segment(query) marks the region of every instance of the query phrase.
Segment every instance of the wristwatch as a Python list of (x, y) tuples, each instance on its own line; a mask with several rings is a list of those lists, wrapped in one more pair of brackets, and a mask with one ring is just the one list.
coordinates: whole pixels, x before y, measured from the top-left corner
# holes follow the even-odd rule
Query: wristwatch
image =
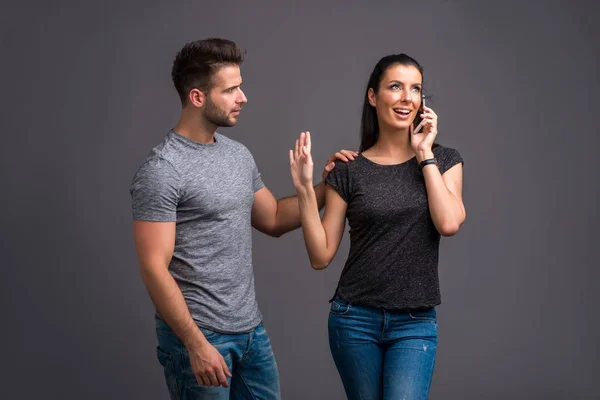
[(439, 166), (436, 159), (434, 158), (428, 158), (430, 159), (426, 159), (420, 162), (419, 166), (421, 170), (424, 166), (431, 164), (435, 164), (439, 169)]

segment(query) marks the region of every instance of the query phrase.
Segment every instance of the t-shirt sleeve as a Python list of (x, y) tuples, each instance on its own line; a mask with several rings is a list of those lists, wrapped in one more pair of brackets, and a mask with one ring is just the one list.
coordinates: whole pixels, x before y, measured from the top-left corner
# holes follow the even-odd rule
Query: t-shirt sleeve
[(333, 188), (342, 198), (346, 203), (350, 202), (352, 192), (347, 162), (336, 160), (334, 169), (327, 175), (325, 182)]
[(458, 163), (464, 163), (463, 159), (459, 152), (455, 149), (447, 147), (443, 147), (436, 156), (441, 174), (443, 174)]
[(138, 170), (133, 179), (130, 189), (132, 200), (133, 219), (138, 220), (168, 222), (176, 221), (177, 213), (177, 207), (179, 199), (179, 187), (180, 179), (178, 174), (172, 164), (161, 158), (151, 158), (144, 163)]
[(263, 188), (265, 186), (260, 173), (257, 166), (253, 156), (250, 156), (252, 165), (252, 171), (253, 180), (254, 192), (256, 192)]

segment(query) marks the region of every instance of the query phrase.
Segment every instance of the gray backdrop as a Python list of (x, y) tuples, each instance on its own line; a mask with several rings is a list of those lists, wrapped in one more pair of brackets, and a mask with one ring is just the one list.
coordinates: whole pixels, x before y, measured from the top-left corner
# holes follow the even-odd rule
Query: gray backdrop
[[(599, 6), (590, 1), (547, 1), (526, 5), (511, 1), (307, 2), (301, 5), (243, 1), (211, 2), (122, 1), (111, 5), (36, 1), (3, 5), (0, 13), (1, 79), (1, 239), (3, 335), (0, 399), (163, 399), (168, 394), (155, 353), (152, 306), (139, 274), (132, 238), (129, 187), (132, 176), (148, 150), (175, 124), (181, 107), (170, 80), (171, 59), (186, 41), (218, 35), (236, 40), (249, 51), (242, 70), (248, 102), (236, 127), (220, 131), (245, 144), (253, 152), (268, 188), (278, 197), (293, 194), (286, 153), (301, 130), (312, 130), (314, 155), (320, 169), (329, 155), (341, 148), (356, 149), (362, 96), (370, 70), (382, 55), (404, 51), (424, 64), (427, 90), (440, 120), (439, 142), (459, 149), (465, 159), (464, 192), (468, 218), (458, 235), (442, 241), (440, 268), (443, 303), (439, 308), (440, 338), (431, 399), (600, 399), (599, 377), (598, 266), (594, 247), (598, 245), (598, 130), (594, 121), (599, 105)], [(336, 259), (326, 271), (311, 271), (299, 230), (275, 240), (255, 232), (254, 255), (258, 295), (279, 364), (284, 399), (341, 399), (345, 397), (327, 345), (328, 305), (348, 251), (347, 233)]]

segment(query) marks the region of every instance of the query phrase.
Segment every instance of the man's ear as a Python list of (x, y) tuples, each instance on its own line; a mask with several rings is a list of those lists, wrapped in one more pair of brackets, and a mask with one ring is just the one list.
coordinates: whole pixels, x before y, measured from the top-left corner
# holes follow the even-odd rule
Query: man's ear
[(201, 107), (205, 104), (206, 100), (206, 96), (204, 92), (196, 88), (193, 89), (188, 92), (188, 100), (190, 104), (196, 107)]

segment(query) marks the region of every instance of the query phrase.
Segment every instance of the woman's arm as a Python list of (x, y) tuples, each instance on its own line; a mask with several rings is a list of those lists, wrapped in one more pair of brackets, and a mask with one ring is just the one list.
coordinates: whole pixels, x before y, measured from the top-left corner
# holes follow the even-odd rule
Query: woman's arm
[(304, 131), (296, 142), (295, 150), (290, 150), (290, 168), (293, 181), (298, 194), (298, 202), (303, 233), (306, 247), (312, 267), (316, 269), (324, 269), (329, 265), (336, 253), (342, 238), (345, 225), (345, 217), (347, 205), (337, 192), (329, 186), (326, 187), (326, 203), (323, 220), (320, 218), (316, 195), (313, 186), (313, 163), (311, 153), (310, 133)]
[[(428, 198), (430, 214), (436, 228), (442, 236), (451, 236), (456, 234), (466, 217), (466, 213), (462, 198), (462, 163), (458, 163), (442, 174), (435, 164), (425, 165), (422, 170), (424, 176)], [(438, 116), (432, 109), (423, 105), (423, 112), (421, 116), (424, 121), (424, 128), (422, 133), (415, 134), (413, 129), (410, 130), (411, 146), (415, 153), (419, 164), (424, 160), (434, 158), (432, 146), (437, 135), (437, 128)]]
[(457, 233), (460, 227), (465, 220), (466, 216), (466, 212), (462, 198), (462, 178), (463, 172), (461, 162), (451, 168), (442, 175), (437, 167), (433, 164), (427, 165), (423, 167), (423, 173), (427, 191), (430, 214), (436, 228), (441, 235), (446, 236), (451, 236)]
[(316, 197), (312, 186), (305, 188), (297, 188), (298, 192), (299, 206), (305, 245), (308, 253), (312, 268), (317, 269), (324, 269), (330, 264), (338, 250), (343, 234), (345, 226), (345, 217), (347, 204), (331, 186), (326, 186), (326, 204), (323, 219), (321, 220), (317, 207)]

